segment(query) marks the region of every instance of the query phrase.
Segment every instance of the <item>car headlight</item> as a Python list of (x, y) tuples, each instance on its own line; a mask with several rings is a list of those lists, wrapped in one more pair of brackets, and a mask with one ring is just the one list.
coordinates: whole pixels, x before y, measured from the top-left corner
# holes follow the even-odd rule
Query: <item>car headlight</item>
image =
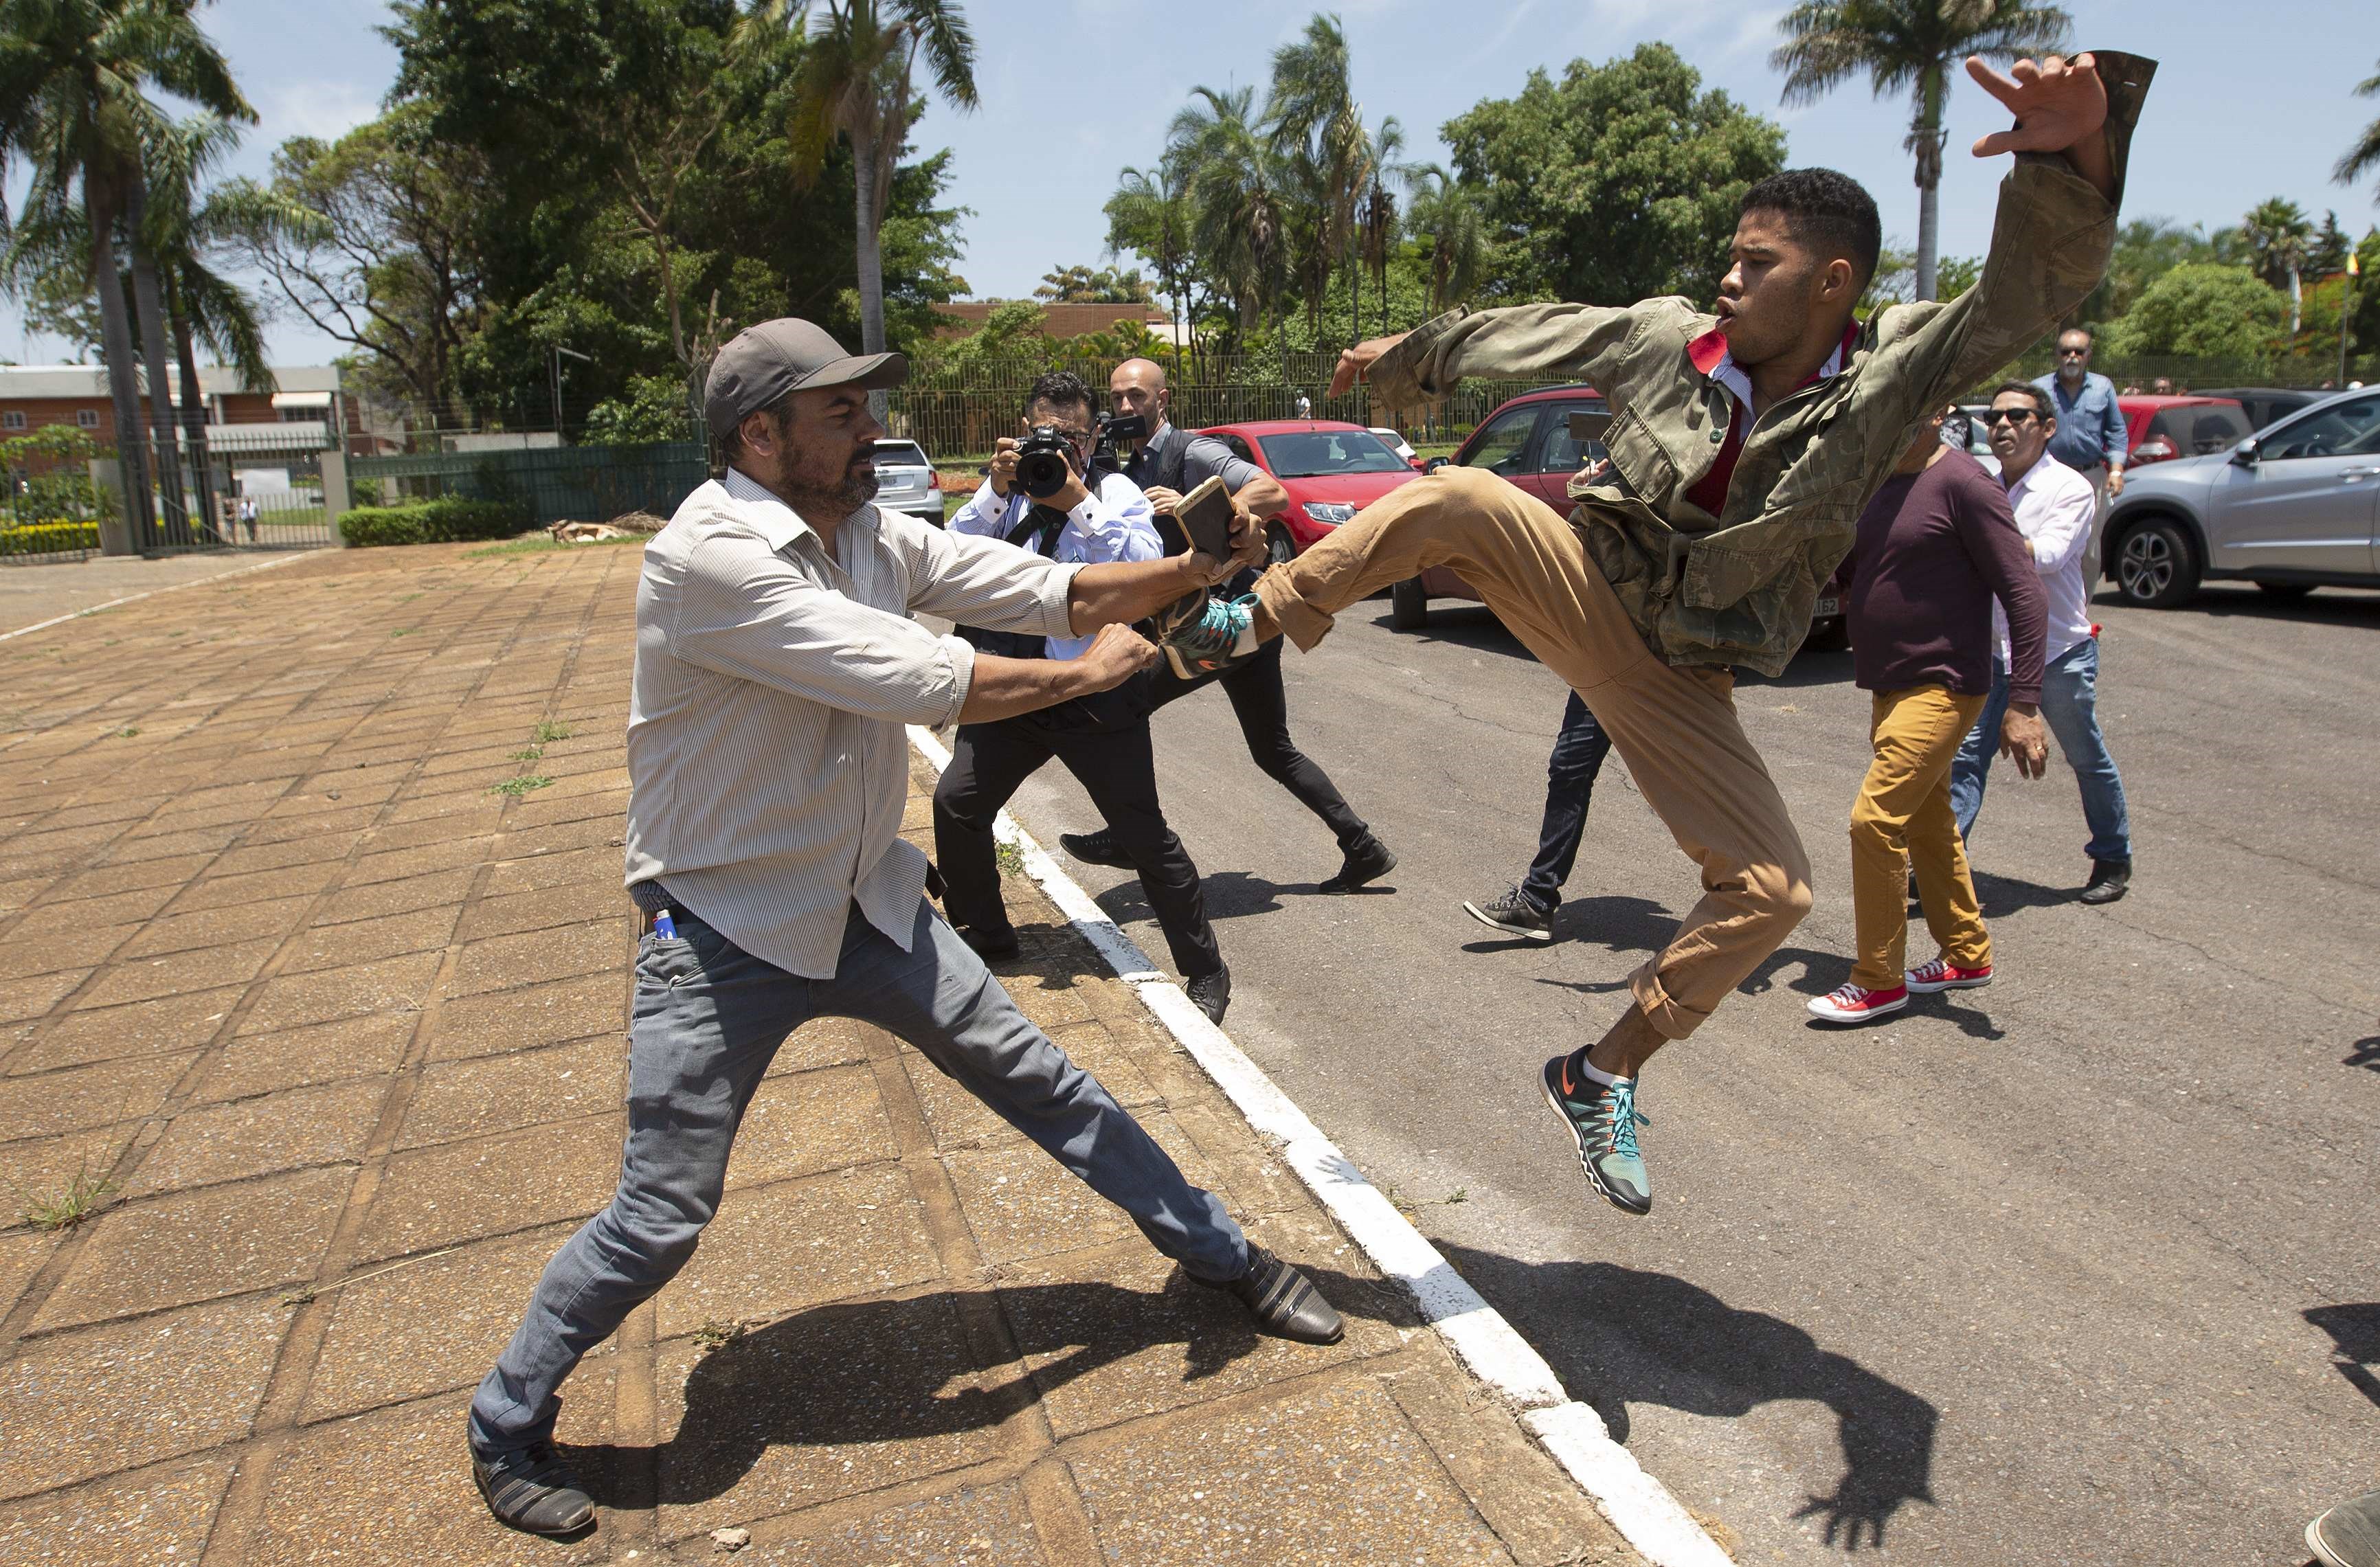
[(1304, 503), (1301, 508), (1311, 522), (1326, 526), (1337, 526), (1353, 520), (1358, 508), (1351, 504), (1330, 503)]

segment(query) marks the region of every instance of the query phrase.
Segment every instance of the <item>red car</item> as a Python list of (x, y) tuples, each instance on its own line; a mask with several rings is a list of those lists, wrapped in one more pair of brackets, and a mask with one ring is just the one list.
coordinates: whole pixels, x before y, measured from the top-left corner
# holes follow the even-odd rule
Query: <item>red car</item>
[(1281, 483), (1292, 501), (1288, 511), (1267, 525), (1269, 550), (1273, 563), (1289, 561), (1372, 502), (1418, 477), (1417, 470), (1366, 426), (1336, 420), (1298, 419), (1256, 421), (1219, 426), (1196, 432), (1223, 441), (1236, 455), (1260, 468)]
[[(1567, 482), (1582, 468), (1608, 456), (1602, 442), (1572, 433), (1572, 415), (1589, 416), (1597, 431), (1609, 418), (1609, 405), (1591, 385), (1572, 384), (1526, 393), (1503, 403), (1477, 427), (1451, 458), (1432, 459), (1426, 470), (1450, 465), (1488, 468), (1567, 516), (1573, 506), (1567, 493)], [(1434, 597), (1476, 601), (1479, 596), (1448, 567), (1430, 567), (1415, 578), (1392, 586), (1390, 624), (1398, 629), (1417, 629), (1426, 623), (1427, 601)]]
[(2240, 400), (2201, 395), (2120, 395), (2117, 402), (2128, 428), (2128, 468), (2168, 459), (2228, 451), (2255, 432)]

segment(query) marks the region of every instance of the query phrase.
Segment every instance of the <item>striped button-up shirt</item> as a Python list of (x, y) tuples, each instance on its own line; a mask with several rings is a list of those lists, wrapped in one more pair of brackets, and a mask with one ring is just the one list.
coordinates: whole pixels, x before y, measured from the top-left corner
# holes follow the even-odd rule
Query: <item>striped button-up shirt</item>
[(978, 626), (1047, 636), (1069, 635), (1072, 567), (991, 541), (953, 536), (906, 516), (865, 505), (837, 529), (832, 547), (791, 508), (736, 470), (693, 492), (645, 551), (637, 607), (637, 649), (626, 748), (631, 784), (626, 833), (627, 882), (653, 881), (744, 950), (802, 977), (833, 975), (851, 904), (905, 950), (926, 881), (927, 857), (898, 837), (910, 783), (905, 724), (940, 725), (955, 720), (970, 688), (975, 650), (956, 638), (934, 636), (909, 618), (917, 611)]
[[(1156, 560), (1165, 553), (1148, 499), (1136, 483), (1116, 472), (1105, 473), (1087, 499), (1068, 512), (1049, 557), (1065, 565)], [(951, 533), (1006, 541), (1026, 519), (1035, 503), (1020, 487), (1001, 497), (988, 480), (946, 524)], [(1045, 656), (1057, 662), (1072, 661), (1091, 647), (1094, 638), (1049, 638)]]

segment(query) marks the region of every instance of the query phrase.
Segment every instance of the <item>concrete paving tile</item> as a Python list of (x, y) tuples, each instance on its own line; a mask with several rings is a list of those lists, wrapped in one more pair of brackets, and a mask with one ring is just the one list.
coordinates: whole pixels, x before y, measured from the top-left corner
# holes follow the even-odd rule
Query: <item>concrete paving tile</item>
[(344, 867), (339, 861), (321, 861), (269, 870), (206, 877), (188, 885), (175, 901), (172, 912), (179, 914), (319, 893), (340, 878)]
[(445, 993), (460, 997), (601, 971), (618, 972), (630, 957), (632, 931), (625, 907), (614, 917), (478, 941), (461, 948)]
[(255, 938), (285, 936), (311, 902), (303, 895), (235, 905), (153, 919), (113, 955), (118, 964)]
[(766, 1075), (771, 1077), (868, 1059), (872, 1046), (880, 1040), (889, 1047), (891, 1039), (876, 1026), (847, 1018), (821, 1018), (805, 1024), (782, 1043)]
[(628, 796), (625, 790), (560, 794), (560, 783), (519, 800), (507, 818), (508, 828), (515, 832), (571, 823), (604, 820), (617, 825), (625, 821)]
[[(1014, 972), (1012, 966), (1002, 966), (1002, 983), (1026, 1017), (1047, 1032), (1096, 1016), (1084, 991), (1099, 981), (1081, 979), (1060, 971), (1043, 974)], [(1026, 911), (1026, 919), (1019, 921), (1020, 937), (1025, 936), (1033, 911)]]
[(622, 972), (600, 972), (552, 983), (488, 993), (447, 1002), (438, 1010), (427, 1052), (431, 1061), (451, 1060), (538, 1047), (599, 1035), (625, 1040), (627, 1027), (627, 978)]
[(508, 858), (601, 847), (611, 848), (615, 864), (619, 858), (618, 850), (625, 841), (625, 822), (617, 818), (604, 817), (507, 832), (503, 840), (503, 853)]
[(468, 912), (456, 934), (467, 941), (604, 919), (628, 919), (633, 905), (615, 877), (482, 900)]
[(212, 863), (212, 855), (191, 855), (100, 867), (75, 874), (49, 890), (43, 902), (67, 902), (158, 887), (178, 888)]
[(152, 1567), (164, 1562), (198, 1561), (236, 1463), (220, 1457), (181, 1464), (0, 1506), (0, 1560), (18, 1564), (65, 1563), (79, 1567)]
[(359, 831), (312, 832), (280, 841), (262, 841), (253, 836), (219, 856), (212, 869), (218, 874), (237, 874), (282, 869), (297, 865), (345, 858), (362, 836)]
[(359, 1261), (395, 1257), (565, 1219), (582, 1219), (606, 1206), (616, 1185), (625, 1122), (617, 1114), (541, 1126), (469, 1143), (436, 1145), (394, 1155), (374, 1197), (358, 1245)]
[(727, 1168), (726, 1180), (731, 1188), (808, 1174), (878, 1160), (897, 1158), (901, 1149), (881, 1105), (872, 1071), (861, 1064), (765, 1079), (747, 1108)]
[(41, 928), (51, 941), (78, 943), (89, 951), (94, 935), (148, 920), (181, 890), (178, 880), (174, 883), (99, 896), (61, 901), (53, 894), (41, 902)]
[(449, 904), (411, 912), (323, 925), (308, 929), (295, 943), (283, 972), (298, 973), (347, 966), (406, 954), (444, 948), (461, 912), (456, 905)]
[(195, 1055), (189, 1053), (141, 1057), (0, 1079), (0, 1132), (14, 1138), (53, 1136), (147, 1115), (156, 1109)]
[(248, 828), (242, 837), (243, 846), (273, 844), (294, 842), (316, 843), (338, 837), (347, 840), (339, 849), (344, 856), (376, 820), (381, 807), (368, 803), (359, 806), (310, 814), (268, 817)]
[(278, 977), (266, 982), (238, 1030), (242, 1034), (274, 1031), (346, 1017), (420, 1008), (427, 1001), (444, 954), (428, 952), (339, 968)]
[(146, 837), (119, 839), (103, 856), (97, 856), (102, 863), (118, 864), (217, 852), (237, 841), (247, 829), (245, 823), (183, 831)]
[(73, 1264), (32, 1322), (32, 1331), (74, 1325), (304, 1281), (311, 1274), (328, 1243), (354, 1173), (335, 1166), (258, 1182), (178, 1193), (112, 1209), (99, 1219)]
[(382, 1078), (396, 1068), (417, 1027), (418, 1014), (395, 1014), (350, 1018), (317, 1026), (266, 1034), (238, 1035), (227, 1042), (200, 1084), (196, 1096), (202, 1101), (220, 1101), (347, 1078)]
[[(0, 1315), (5, 1315), (34, 1274), (56, 1248), (62, 1238), (55, 1233), (19, 1229), (0, 1233)], [(12, 1221), (16, 1216), (12, 1213), (6, 1216)]]
[(355, 860), (342, 886), (347, 888), (478, 865), (494, 856), (499, 838), (484, 836), (453, 839), (429, 844), (365, 855)]
[(772, 1317), (823, 1301), (889, 1291), (935, 1277), (941, 1272), (905, 1174), (897, 1164), (878, 1164), (798, 1181), (728, 1192), (693, 1259), (657, 1299), (658, 1333), (664, 1338), (689, 1333), (709, 1321), (734, 1322)]
[(1161, 1423), (1091, 1451), (1067, 1450), (1066, 1457), (1100, 1545), (1111, 1561), (1149, 1567), (1185, 1564), (1321, 1562), (1510, 1563), (1512, 1558), (1449, 1479), (1388, 1395), (1366, 1378), (1342, 1378), (1305, 1384), (1257, 1405)]
[(383, 1081), (364, 1079), (182, 1110), (143, 1158), (126, 1187), (130, 1196), (190, 1187), (310, 1165), (358, 1160), (379, 1117), (387, 1088)]
[(72, 1011), (62, 1016), (32, 1048), (12, 1059), (8, 1071), (16, 1075), (134, 1056), (195, 1049), (212, 1039), (244, 992), (244, 987), (235, 986), (99, 1009)]
[[(391, 826), (434, 820), (475, 821), (482, 823), (479, 831), (492, 831), (503, 816), (505, 798), (489, 795), (484, 789), (451, 790), (443, 787), (423, 793), (405, 793), (386, 808), (382, 820)], [(441, 786), (451, 781), (440, 780)]]
[(617, 890), (623, 888), (622, 855), (608, 845), (519, 857), (508, 844), (505, 858), (491, 868), (484, 893), (490, 898), (580, 882), (607, 882)]
[(76, 1001), (79, 1011), (246, 983), (252, 979), (281, 944), (277, 936), (116, 962)]
[(6, 1194), (0, 1197), (0, 1224), (24, 1223), (24, 1209), (59, 1197), (79, 1182), (95, 1181), (108, 1175), (140, 1128), (140, 1121), (131, 1120), (53, 1136), (31, 1138), (0, 1144), (0, 1186)]
[(0, 1365), (0, 1428), (9, 1432), (9, 1458), (0, 1468), (0, 1497), (22, 1497), (137, 1464), (153, 1464), (247, 1435), (290, 1314), (271, 1300), (220, 1302), (143, 1319), (25, 1342), (14, 1358)]
[(480, 796), (474, 808), (378, 827), (371, 835), (371, 850), (377, 853), (442, 844), (458, 839), (487, 837), (499, 830), (504, 815), (504, 796)]
[[(493, 1521), (474, 1488), (463, 1444), (468, 1401), (457, 1396), (318, 1426), (286, 1447), (275, 1464), (257, 1531), (230, 1556), (249, 1567), (390, 1567), (398, 1562), (445, 1567), (516, 1567), (601, 1561), (612, 1556), (614, 1541), (606, 1512), (595, 1530), (574, 1540), (544, 1540), (506, 1529)], [(612, 1375), (606, 1367), (589, 1365), (566, 1387), (557, 1435), (564, 1446), (611, 1442)], [(596, 1466), (580, 1462), (581, 1477), (602, 1489)]]
[(476, 870), (469, 867), (395, 881), (376, 882), (334, 893), (324, 900), (315, 915), (315, 924), (323, 925), (438, 907), (460, 905), (468, 896)]
[(576, 1044), (429, 1064), (422, 1070), (396, 1142), (398, 1148), (413, 1148), (619, 1109), (625, 1096), (627, 1052), (623, 1040), (598, 1037)]
[(1030, 1401), (1022, 1373), (1013, 1363), (985, 1365), (973, 1346), (952, 1294), (939, 1290), (900, 1300), (861, 1302), (815, 1308), (748, 1331), (707, 1354), (684, 1339), (660, 1347), (655, 1368), (664, 1441), (659, 1452), (662, 1535), (674, 1538), (982, 1463), (1016, 1445), (1014, 1434), (1002, 1430)]
[(1021, 1484), (1014, 1481), (978, 1488), (965, 1488), (843, 1524), (810, 1537), (783, 1541), (748, 1555), (750, 1567), (879, 1567), (892, 1563), (946, 1563), (953, 1567), (1039, 1567), (1046, 1561)]
[(46, 875), (0, 881), (0, 911), (12, 912), (26, 907), (51, 885), (55, 879)]
[[(961, 1150), (945, 1156), (944, 1161), (978, 1248), (987, 1262), (998, 1263), (1095, 1245), (1134, 1232), (1130, 1219), (1030, 1142), (1018, 1141)], [(1190, 1183), (1211, 1190), (1217, 1183), (1196, 1149), (1162, 1111), (1144, 1111), (1135, 1118), (1175, 1161)]]
[(0, 1023), (42, 1016), (76, 989), (91, 971), (86, 966), (0, 980)]

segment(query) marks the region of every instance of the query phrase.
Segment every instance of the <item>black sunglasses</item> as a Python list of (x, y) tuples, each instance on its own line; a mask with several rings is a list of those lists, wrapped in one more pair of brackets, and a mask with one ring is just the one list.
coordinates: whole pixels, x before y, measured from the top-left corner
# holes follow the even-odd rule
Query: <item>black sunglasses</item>
[(2082, 347), (2060, 347), (2058, 351), (2059, 357), (2088, 357), (2091, 351), (2088, 346)]
[(1990, 409), (1981, 416), (1983, 423), (1987, 427), (2003, 421), (2021, 422), (2039, 418), (2037, 410), (2031, 408)]

